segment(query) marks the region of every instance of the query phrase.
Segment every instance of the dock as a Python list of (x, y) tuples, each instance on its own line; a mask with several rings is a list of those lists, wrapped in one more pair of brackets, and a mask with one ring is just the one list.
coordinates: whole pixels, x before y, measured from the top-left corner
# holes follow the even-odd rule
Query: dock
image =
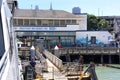
[[(36, 74), (39, 74), (40, 75), (42, 79), (51, 80), (68, 80), (68, 78), (78, 78), (81, 74), (80, 69), (79, 71), (78, 63), (76, 62), (63, 62), (60, 58), (61, 54), (62, 56), (67, 54), (68, 56), (66, 57), (69, 57), (69, 55), (77, 55), (75, 54), (79, 55), (103, 55), (103, 57), (101, 56), (101, 63), (104, 59), (104, 55), (115, 55), (119, 56), (120, 54), (119, 52), (120, 50), (119, 48), (103, 48), (105, 49), (101, 48), (90, 48), (87, 50), (84, 48), (62, 48), (57, 51), (57, 56), (56, 53), (52, 51), (44, 50), (42, 52), (38, 50), (37, 48), (35, 52), (36, 62), (35, 60), (36, 64), (35, 69)], [(25, 48), (25, 50), (23, 49), (19, 49), (19, 55), (25, 56), (24, 57), (26, 61), (22, 61), (23, 67), (24, 70), (26, 65), (29, 65), (30, 62), (29, 57), (30, 53), (29, 55), (29, 48)], [(110, 57), (109, 56), (108, 60), (111, 61)]]

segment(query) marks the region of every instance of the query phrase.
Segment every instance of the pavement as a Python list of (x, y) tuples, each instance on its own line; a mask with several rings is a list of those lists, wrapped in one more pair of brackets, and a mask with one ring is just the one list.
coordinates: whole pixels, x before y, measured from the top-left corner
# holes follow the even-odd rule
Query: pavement
[(42, 77), (48, 80), (52, 79), (57, 80), (67, 80), (67, 79), (64, 74), (61, 73), (58, 68), (54, 65), (47, 59), (46, 60), (47, 64), (48, 68), (47, 66), (48, 69), (48, 73), (43, 73), (42, 75), (44, 76)]

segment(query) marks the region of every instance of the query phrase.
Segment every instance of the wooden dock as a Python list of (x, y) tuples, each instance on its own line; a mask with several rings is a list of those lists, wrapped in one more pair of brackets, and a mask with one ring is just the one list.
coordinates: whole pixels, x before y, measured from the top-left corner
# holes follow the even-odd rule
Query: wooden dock
[(120, 55), (120, 48), (104, 47), (103, 49), (102, 47), (94, 48), (89, 47), (89, 48), (73, 47), (75, 48), (63, 48), (59, 49), (58, 53), (59, 52), (58, 54), (62, 54), (60, 55), (65, 54), (89, 54), (87, 55), (92, 54), (100, 54), (107, 55), (105, 54), (110, 55), (108, 54), (115, 55)]

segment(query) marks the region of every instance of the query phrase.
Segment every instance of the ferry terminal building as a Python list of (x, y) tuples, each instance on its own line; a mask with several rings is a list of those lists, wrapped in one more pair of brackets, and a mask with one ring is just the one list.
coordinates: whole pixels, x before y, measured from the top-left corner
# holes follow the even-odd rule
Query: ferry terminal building
[[(44, 45), (45, 45), (46, 48), (51, 48), (51, 45), (53, 48), (60, 43), (62, 46), (63, 47), (73, 46), (73, 42), (74, 44), (76, 41), (76, 34), (78, 34), (80, 30), (81, 31), (87, 31), (87, 14), (79, 13), (81, 14), (70, 13), (63, 10), (45, 10), (25, 9), (15, 9), (14, 18), (14, 30), (15, 28), (17, 38), (25, 44), (24, 46), (29, 46), (34, 45), (34, 41), (38, 41), (37, 40)], [(96, 61), (100, 62), (100, 60), (106, 63), (111, 63), (111, 60), (113, 60), (112, 64), (113, 62), (117, 63), (120, 62), (119, 59), (120, 61), (119, 55), (114, 54), (116, 55), (115, 56), (111, 55), (96, 55), (92, 54), (90, 55), (83, 55), (86, 60), (88, 61), (89, 58), (94, 57)], [(77, 58), (76, 56), (75, 58)]]
[(83, 13), (79, 13), (79, 14), (74, 12), (72, 13), (67, 12), (63, 10), (51, 10), (53, 9), (48, 10), (30, 9), (15, 9), (14, 18), (14, 30), (15, 28), (17, 38), (23, 42), (26, 46), (30, 46), (32, 45), (31, 41), (38, 40), (44, 41), (42, 42), (47, 44), (46, 45), (50, 47), (50, 46), (54, 46), (60, 43), (61, 45), (66, 47), (68, 46), (72, 46), (76, 41), (76, 31), (79, 30), (87, 30), (87, 14)]

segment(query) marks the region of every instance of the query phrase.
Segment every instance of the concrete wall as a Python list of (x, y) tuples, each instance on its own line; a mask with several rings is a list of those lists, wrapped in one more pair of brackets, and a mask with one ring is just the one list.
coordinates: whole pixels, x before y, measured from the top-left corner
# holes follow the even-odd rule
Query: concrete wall
[(91, 37), (96, 37), (96, 42), (97, 44), (101, 43), (105, 44), (109, 44), (112, 39), (113, 41), (113, 38), (111, 34), (107, 31), (77, 31), (76, 34), (76, 41), (78, 44), (82, 43), (86, 43), (87, 41), (86, 40), (88, 36), (88, 44), (92, 43), (91, 42)]

